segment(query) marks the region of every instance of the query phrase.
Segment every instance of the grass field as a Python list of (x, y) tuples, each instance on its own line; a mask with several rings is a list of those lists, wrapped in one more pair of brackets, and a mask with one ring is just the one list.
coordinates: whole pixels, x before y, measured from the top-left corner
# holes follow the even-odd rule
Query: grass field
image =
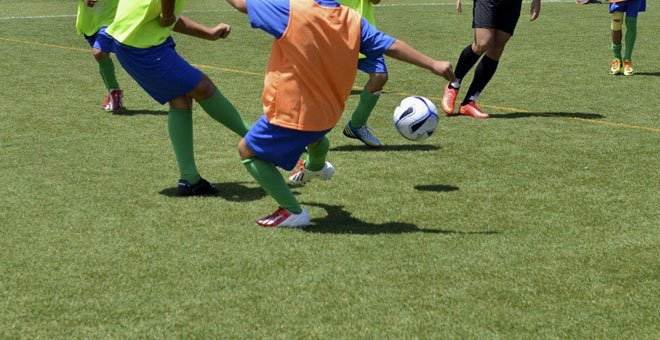
[[(636, 76), (609, 76), (609, 16), (606, 5), (578, 6), (571, 2), (543, 2), (540, 20), (528, 22), (528, 2), (496, 74), (479, 101), (494, 117), (488, 120), (442, 116), (438, 132), (422, 143), (409, 142), (398, 136), (391, 123), (392, 110), (405, 95), (423, 95), (437, 102), (444, 82), (429, 72), (389, 59), (390, 81), (369, 123), (385, 145), (376, 152), (342, 136), (339, 128), (332, 131), (329, 159), (338, 170), (331, 181), (315, 182), (294, 191), (313, 216), (313, 225), (307, 230), (273, 230), (256, 227), (253, 221), (277, 208), (242, 167), (236, 151), (237, 138), (197, 108), (194, 115), (197, 162), (201, 173), (221, 189), (218, 197), (180, 198), (174, 196), (178, 173), (167, 135), (167, 108), (152, 101), (116, 63), (128, 111), (114, 115), (98, 109), (105, 92), (85, 40), (75, 34), (75, 1), (48, 0), (34, 1), (0, 0), (0, 182), (0, 338), (538, 338), (659, 339), (660, 335), (660, 63), (660, 5), (648, 0), (647, 12), (640, 15), (635, 58)], [(250, 28), (246, 17), (231, 10), (224, 1), (189, 1), (187, 16), (209, 25), (222, 21), (233, 26), (229, 39), (213, 43), (175, 34), (179, 53), (207, 73), (250, 122), (260, 117), (262, 80), (272, 37)], [(463, 15), (454, 14), (452, 0), (390, 0), (375, 9), (379, 27), (436, 58), (456, 62), (459, 51), (471, 41), (471, 2), (467, 0)], [(351, 96), (340, 125), (345, 124), (359, 96)], [(359, 90), (368, 78), (359, 73), (354, 87)]]

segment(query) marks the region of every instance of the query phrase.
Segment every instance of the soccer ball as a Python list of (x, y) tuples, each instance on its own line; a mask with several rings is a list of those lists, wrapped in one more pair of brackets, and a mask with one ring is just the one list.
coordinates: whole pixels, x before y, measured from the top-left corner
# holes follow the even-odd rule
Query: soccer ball
[(427, 98), (419, 96), (411, 96), (403, 99), (394, 111), (393, 120), (396, 129), (405, 139), (416, 141), (421, 141), (431, 136), (437, 127), (439, 120), (436, 106)]

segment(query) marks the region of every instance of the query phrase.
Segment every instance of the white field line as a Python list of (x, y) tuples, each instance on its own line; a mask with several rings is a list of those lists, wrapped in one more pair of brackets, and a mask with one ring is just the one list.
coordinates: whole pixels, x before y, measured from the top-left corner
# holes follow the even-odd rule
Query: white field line
[[(50, 15), (28, 16), (10, 16), (0, 17), (0, 20), (36, 20), (40, 19), (63, 18), (74, 18), (77, 16), (74, 14), (67, 15)], [(411, 7), (434, 6), (453, 6), (456, 4), (453, 2), (449, 3), (429, 3), (407, 4), (387, 4), (377, 5), (377, 7)], [(574, 3), (576, 0), (541, 0), (541, 4), (556, 3)], [(184, 11), (184, 13), (196, 13), (219, 12), (232, 12), (235, 10), (204, 10), (202, 11)], [(471, 6), (472, 2), (468, 0), (463, 0), (465, 5)], [(523, 3), (528, 3), (531, 1), (523, 1)]]

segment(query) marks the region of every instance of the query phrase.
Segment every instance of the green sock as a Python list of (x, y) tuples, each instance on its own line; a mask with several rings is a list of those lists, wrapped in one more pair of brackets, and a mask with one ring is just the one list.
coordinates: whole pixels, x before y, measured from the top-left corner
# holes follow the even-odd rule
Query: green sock
[(622, 59), (622, 52), (621, 54), (622, 49), (622, 45), (620, 44), (612, 44), (612, 47), (611, 47), (614, 54), (614, 58), (617, 59)]
[(168, 129), (169, 135), (175, 154), (180, 173), (180, 178), (186, 180), (192, 184), (197, 183), (201, 178), (196, 167), (194, 156), (193, 136), (192, 115), (192, 111), (175, 109), (171, 108), (168, 115)]
[(311, 171), (318, 171), (322, 169), (325, 165), (326, 157), (329, 150), (330, 143), (328, 138), (324, 136), (320, 143), (313, 147), (308, 147), (307, 152), (308, 156), (304, 166)]
[(211, 117), (242, 137), (245, 136), (250, 127), (248, 123), (244, 121), (236, 109), (217, 88), (213, 95), (207, 99), (197, 101), (200, 105)]
[(298, 214), (302, 212), (302, 209), (297, 200), (286, 183), (280, 172), (270, 163), (257, 158), (251, 158), (242, 161), (243, 164), (252, 177), (257, 181), (266, 192), (269, 195), (276, 201), (279, 206), (293, 213)]
[(351, 119), (351, 126), (355, 128), (361, 127), (365, 125), (375, 106), (378, 101), (380, 94), (374, 94), (370, 92), (365, 88), (362, 91), (360, 95), (360, 100), (355, 110), (352, 114)]
[(101, 76), (108, 91), (115, 89), (120, 89), (118, 82), (116, 78), (114, 65), (112, 59), (108, 56), (98, 61), (99, 68), (99, 72)]
[(626, 30), (625, 37), (625, 49), (624, 60), (631, 60), (631, 58), (635, 43), (637, 34), (637, 17), (632, 17), (626, 16), (625, 21)]

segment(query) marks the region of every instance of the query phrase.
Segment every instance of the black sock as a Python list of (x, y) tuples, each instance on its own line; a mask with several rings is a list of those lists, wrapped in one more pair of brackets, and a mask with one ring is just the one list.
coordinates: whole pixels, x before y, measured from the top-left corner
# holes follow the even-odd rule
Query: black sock
[[(469, 71), (475, 64), (479, 59), (480, 56), (475, 53), (472, 49), (471, 44), (464, 48), (459, 57), (456, 67), (455, 71), (455, 75), (457, 79), (462, 80)], [(449, 85), (453, 88), (454, 86)]]
[(475, 73), (475, 75), (466, 95), (466, 96), (461, 105), (465, 105), (472, 101), (475, 101), (476, 99), (486, 86), (494, 74), (497, 68), (499, 61), (492, 59), (485, 55), (477, 67)]

